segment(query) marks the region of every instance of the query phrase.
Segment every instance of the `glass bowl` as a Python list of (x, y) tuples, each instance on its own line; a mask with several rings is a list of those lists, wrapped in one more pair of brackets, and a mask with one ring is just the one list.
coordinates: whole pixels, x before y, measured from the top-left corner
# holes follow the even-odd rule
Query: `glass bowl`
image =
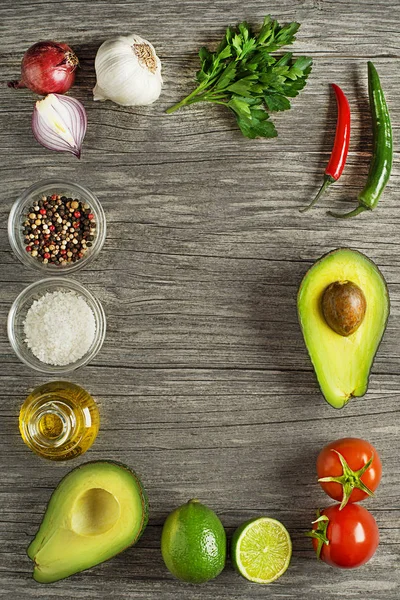
[[(106, 221), (103, 209), (97, 198), (90, 190), (72, 182), (60, 180), (44, 180), (36, 183), (24, 191), (20, 197), (16, 200), (11, 209), (8, 222), (8, 234), (11, 247), (14, 253), (24, 265), (51, 276), (68, 274), (77, 271), (94, 260), (100, 251), (104, 243), (106, 235)], [(96, 228), (92, 247), (88, 248), (83, 257), (74, 262), (57, 265), (43, 263), (26, 251), (26, 244), (23, 233), (24, 227), (23, 223), (29, 208), (35, 205), (42, 195), (51, 195), (55, 193), (83, 201), (89, 205), (95, 218)]]
[[(20, 360), (30, 367), (43, 373), (54, 374), (64, 374), (72, 371), (89, 363), (97, 354), (100, 350), (104, 340), (106, 331), (106, 318), (101, 304), (92, 294), (76, 281), (65, 278), (54, 277), (41, 280), (30, 285), (21, 292), (15, 300), (8, 315), (7, 328), (10, 343), (14, 351)], [(87, 353), (75, 362), (60, 366), (51, 365), (43, 362), (34, 355), (25, 342), (24, 323), (27, 313), (33, 303), (46, 293), (57, 291), (73, 291), (82, 296), (94, 314), (96, 329), (93, 341)]]

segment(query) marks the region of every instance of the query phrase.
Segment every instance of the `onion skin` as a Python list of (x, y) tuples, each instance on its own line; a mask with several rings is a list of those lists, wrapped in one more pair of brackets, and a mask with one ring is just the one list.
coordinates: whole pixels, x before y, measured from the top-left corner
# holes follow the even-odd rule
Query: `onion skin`
[(75, 70), (79, 63), (77, 56), (67, 44), (50, 41), (41, 41), (30, 47), (25, 53), (22, 60), (21, 69), (21, 81), (9, 81), (8, 86), (14, 88), (27, 88), (40, 95), (46, 95), (52, 93), (57, 93), (62, 94), (69, 90), (75, 80)]

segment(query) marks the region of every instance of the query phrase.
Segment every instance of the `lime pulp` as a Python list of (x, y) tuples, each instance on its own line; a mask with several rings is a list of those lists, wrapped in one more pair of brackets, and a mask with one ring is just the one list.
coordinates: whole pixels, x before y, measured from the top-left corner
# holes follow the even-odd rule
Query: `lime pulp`
[(240, 526), (235, 532), (232, 539), (231, 554), (233, 563), (237, 571), (245, 578), (253, 582), (263, 584), (271, 583), (280, 577), (288, 569), (292, 553), (292, 545), (289, 533), (279, 521), (265, 516), (248, 521)]

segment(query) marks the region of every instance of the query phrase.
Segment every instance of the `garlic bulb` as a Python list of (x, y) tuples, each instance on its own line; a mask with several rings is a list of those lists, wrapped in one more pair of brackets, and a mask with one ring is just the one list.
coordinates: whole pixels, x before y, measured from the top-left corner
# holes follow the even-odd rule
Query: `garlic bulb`
[(122, 106), (148, 105), (154, 102), (159, 98), (162, 86), (161, 63), (152, 44), (139, 36), (134, 35), (116, 37), (105, 41), (98, 49), (95, 60), (95, 66), (97, 82), (93, 92), (94, 100), (110, 100)]

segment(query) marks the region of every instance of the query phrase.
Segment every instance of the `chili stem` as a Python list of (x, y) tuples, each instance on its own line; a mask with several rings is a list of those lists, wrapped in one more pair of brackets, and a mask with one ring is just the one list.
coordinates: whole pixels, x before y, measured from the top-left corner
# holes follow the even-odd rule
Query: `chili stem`
[(325, 176), (324, 181), (319, 191), (315, 197), (310, 203), (309, 205), (301, 209), (298, 210), (303, 213), (308, 211), (310, 209), (316, 204), (320, 197), (325, 191), (335, 180), (330, 176)]
[(353, 210), (348, 213), (342, 214), (335, 213), (331, 211), (327, 211), (329, 215), (339, 219), (345, 219), (353, 217), (367, 210), (371, 210), (366, 207), (362, 205), (360, 205), (355, 209)]

